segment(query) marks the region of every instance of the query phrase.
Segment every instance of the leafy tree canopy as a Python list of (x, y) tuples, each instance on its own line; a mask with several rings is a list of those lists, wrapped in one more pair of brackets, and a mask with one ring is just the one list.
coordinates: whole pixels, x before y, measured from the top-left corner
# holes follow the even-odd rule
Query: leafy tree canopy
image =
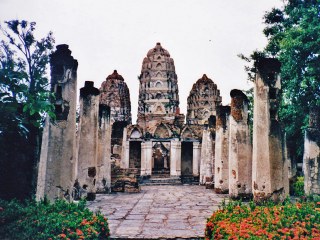
[(32, 126), (39, 127), (43, 118), (43, 114), (47, 112), (53, 116), (53, 107), (49, 102), (50, 95), (48, 88), (48, 79), (46, 75), (47, 65), (49, 62), (49, 56), (53, 49), (54, 45), (54, 39), (51, 31), (46, 37), (36, 41), (34, 34), (36, 23), (23, 20), (13, 20), (4, 22), (4, 26), (0, 25), (1, 34), (0, 51), (0, 113), (2, 117), (0, 119), (0, 136), (8, 134), (14, 131), (26, 136), (28, 132), (28, 126)]
[[(279, 9), (275, 8), (265, 14), (264, 18), (264, 22), (266, 26), (263, 32), (268, 39), (268, 43), (263, 52), (256, 51), (248, 58), (241, 55), (240, 57), (247, 61), (256, 60), (260, 57), (275, 57), (279, 59), (281, 63), (282, 93), (282, 100), (279, 113), (281, 120), (284, 124), (287, 140), (290, 147), (293, 151), (293, 155), (301, 159), (303, 152), (303, 141), (304, 131), (308, 124), (308, 117), (310, 108), (320, 106), (320, 0), (285, 0), (283, 8)], [(255, 66), (245, 68), (249, 74), (249, 79), (254, 78)]]

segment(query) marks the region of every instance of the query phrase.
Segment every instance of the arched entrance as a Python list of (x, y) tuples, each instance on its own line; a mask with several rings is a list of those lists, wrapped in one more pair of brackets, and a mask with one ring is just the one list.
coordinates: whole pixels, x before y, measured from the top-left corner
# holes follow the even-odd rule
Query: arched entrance
[(159, 142), (153, 142), (153, 146), (152, 151), (153, 151), (152, 160), (152, 175), (167, 174), (169, 175), (170, 173), (170, 157), (169, 152), (170, 146), (170, 142), (163, 142), (157, 141)]

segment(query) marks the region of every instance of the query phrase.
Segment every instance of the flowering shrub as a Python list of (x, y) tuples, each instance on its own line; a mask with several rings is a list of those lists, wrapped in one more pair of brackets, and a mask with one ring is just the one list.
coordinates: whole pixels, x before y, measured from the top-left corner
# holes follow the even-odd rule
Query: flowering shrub
[(288, 199), (282, 204), (276, 205), (272, 203), (266, 203), (265, 206), (257, 206), (252, 202), (248, 204), (244, 205), (239, 202), (231, 202), (227, 204), (223, 204), (222, 209), (215, 212), (213, 214), (207, 221), (205, 232), (205, 239), (320, 239), (320, 203), (319, 199), (314, 199), (312, 200), (302, 201), (295, 203), (291, 203)]
[(32, 201), (22, 204), (16, 201), (11, 201), (9, 202), (0, 200), (0, 239), (11, 239), (20, 240), (31, 239), (36, 240), (75, 239), (109, 239), (109, 230), (107, 220), (101, 213), (93, 214), (85, 205), (85, 201), (81, 201), (77, 204), (59, 200), (52, 204), (47, 201), (38, 202)]

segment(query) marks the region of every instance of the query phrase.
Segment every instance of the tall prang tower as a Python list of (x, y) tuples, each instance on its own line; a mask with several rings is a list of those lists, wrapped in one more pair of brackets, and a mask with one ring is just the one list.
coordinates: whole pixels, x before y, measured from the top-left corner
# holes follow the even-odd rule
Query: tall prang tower
[(139, 77), (140, 84), (139, 89), (138, 115), (137, 124), (147, 132), (151, 131), (157, 124), (162, 123), (179, 125), (184, 123), (184, 115), (180, 114), (178, 88), (177, 76), (175, 70), (174, 62), (167, 50), (162, 47), (160, 43), (157, 43), (155, 47), (149, 50), (146, 57), (143, 60), (141, 73)]

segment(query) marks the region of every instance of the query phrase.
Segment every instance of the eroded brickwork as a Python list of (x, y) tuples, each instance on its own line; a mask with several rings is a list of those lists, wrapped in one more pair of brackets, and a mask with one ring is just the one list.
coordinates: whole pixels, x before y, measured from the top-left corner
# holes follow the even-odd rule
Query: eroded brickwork
[(187, 121), (187, 124), (198, 124), (202, 125), (206, 122), (211, 115), (216, 116), (216, 106), (221, 105), (222, 98), (220, 95), (220, 90), (217, 89), (217, 85), (209, 78), (204, 74), (193, 86), (188, 97), (187, 101), (188, 105), (186, 121)]
[(77, 72), (78, 62), (71, 55), (68, 45), (58, 45), (56, 51), (50, 56), (51, 74), (51, 86), (52, 92), (56, 95), (54, 100), (56, 119), (54, 120), (47, 117), (43, 134), (41, 153), (38, 172), (37, 191), (36, 196), (38, 200), (43, 199), (46, 195), (50, 200), (54, 200), (55, 198), (70, 197), (75, 178), (76, 150), (76, 128)]

